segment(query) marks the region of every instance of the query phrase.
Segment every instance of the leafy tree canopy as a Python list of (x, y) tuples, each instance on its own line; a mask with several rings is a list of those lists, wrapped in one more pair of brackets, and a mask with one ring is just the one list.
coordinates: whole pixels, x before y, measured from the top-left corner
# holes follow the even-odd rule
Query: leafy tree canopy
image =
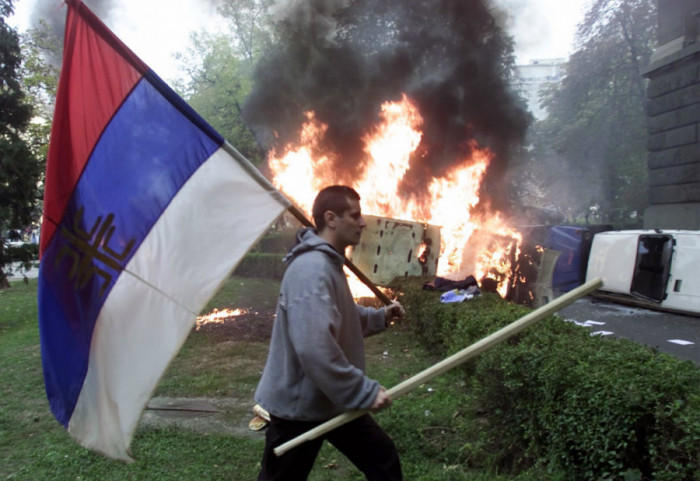
[(34, 154), (44, 163), (48, 152), (48, 146), (59, 74), (58, 61), (62, 54), (61, 49), (62, 41), (53, 34), (51, 28), (42, 20), (40, 26), (27, 32), (21, 36), (20, 43), (23, 55), (23, 61), (21, 67), (22, 85), (30, 100), (34, 110), (34, 118), (27, 128), (27, 139)]
[(0, 85), (0, 229), (25, 227), (31, 222), (38, 195), (37, 184), (41, 172), (41, 168), (29, 145), (26, 134), (34, 111), (22, 88), (21, 79), (21, 57), (19, 37), (16, 31), (7, 24), (5, 20), (13, 12), (11, 0), (0, 0)]
[(272, 40), (272, 34), (269, 26), (270, 19), (267, 13), (271, 0), (225, 0), (218, 9), (228, 22), (228, 32), (219, 34), (193, 34), (191, 45), (186, 53), (177, 55), (183, 63), (187, 80), (178, 82), (177, 89), (202, 116), (244, 155), (254, 163), (259, 165), (264, 155), (250, 129), (241, 115), (242, 103), (251, 90), (253, 68), (258, 56), (268, 47)]
[(263, 157), (252, 133), (241, 115), (241, 105), (251, 88), (250, 64), (240, 58), (230, 42), (230, 38), (224, 35), (195, 34), (185, 62), (189, 67), (189, 80), (185, 83), (181, 83), (178, 88), (193, 108), (246, 157), (254, 163), (259, 163)]
[(21, 82), (21, 54), (18, 33), (6, 23), (6, 18), (13, 13), (13, 5), (11, 0), (0, 0), (0, 285), (7, 284), (2, 268), (11, 260), (7, 257), (3, 237), (8, 229), (22, 229), (30, 225), (36, 210), (39, 194), (38, 183), (41, 173), (41, 166), (29, 145), (27, 132), (33, 114), (33, 110), (24, 93)]
[(224, 0), (219, 8), (219, 12), (228, 20), (231, 45), (238, 58), (252, 64), (256, 61), (273, 40), (271, 25), (271, 19), (268, 14), (270, 8), (273, 3), (273, 0)]
[(565, 79), (545, 94), (543, 103), (548, 109), (548, 117), (536, 125), (532, 137), (534, 147), (532, 163), (548, 203), (557, 208), (571, 220), (589, 217), (592, 207), (601, 214), (599, 221), (626, 223), (634, 213), (641, 213), (648, 203), (646, 170), (647, 138), (645, 107), (646, 82), (639, 70), (648, 63), (655, 44), (656, 8), (654, 0), (594, 0), (578, 29), (576, 38), (578, 49), (569, 60)]

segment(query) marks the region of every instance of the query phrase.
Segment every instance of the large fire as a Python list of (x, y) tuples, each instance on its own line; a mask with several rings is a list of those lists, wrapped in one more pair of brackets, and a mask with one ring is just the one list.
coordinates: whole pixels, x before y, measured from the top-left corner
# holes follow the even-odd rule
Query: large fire
[(520, 234), (508, 227), (498, 214), (478, 218), (473, 215), (474, 208), (480, 203), (479, 188), (492, 156), (488, 149), (480, 147), (474, 142), (471, 157), (455, 161), (455, 166), (442, 177), (431, 179), (428, 196), (419, 199), (402, 195), (398, 187), (409, 168), (409, 160), (420, 143), (422, 120), (421, 115), (407, 96), (403, 96), (402, 101), (383, 103), (380, 123), (372, 128), (363, 138), (367, 160), (361, 172), (349, 182), (342, 182), (328, 165), (332, 154), (318, 154), (318, 145), (326, 130), (326, 126), (317, 120), (312, 112), (308, 113), (298, 144), (287, 146), (283, 152), (272, 152), (269, 161), (273, 184), (290, 198), (309, 216), (315, 195), (322, 188), (333, 183), (347, 183), (360, 193), (363, 213), (397, 219), (409, 220), (441, 226), (441, 242), (438, 275), (453, 279), (459, 279), (471, 274), (478, 280), (489, 277), (497, 282), (499, 294), (505, 295), (512, 263), (519, 253)]

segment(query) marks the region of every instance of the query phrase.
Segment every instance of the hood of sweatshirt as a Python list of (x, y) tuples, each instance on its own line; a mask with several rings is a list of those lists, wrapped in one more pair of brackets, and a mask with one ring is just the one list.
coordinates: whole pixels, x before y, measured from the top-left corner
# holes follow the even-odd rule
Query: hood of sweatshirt
[(323, 239), (318, 236), (315, 229), (311, 227), (306, 227), (301, 229), (297, 232), (296, 239), (297, 243), (293, 246), (285, 256), (283, 261), (289, 265), (295, 259), (300, 255), (310, 251), (317, 250), (325, 253), (341, 268), (343, 267), (345, 258), (328, 243)]

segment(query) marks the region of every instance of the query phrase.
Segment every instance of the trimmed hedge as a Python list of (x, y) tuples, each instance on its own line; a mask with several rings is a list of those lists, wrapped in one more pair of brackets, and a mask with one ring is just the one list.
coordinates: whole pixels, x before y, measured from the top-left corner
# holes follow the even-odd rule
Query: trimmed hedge
[[(700, 479), (700, 369), (688, 361), (681, 361), (625, 339), (591, 336), (590, 331), (554, 316), (540, 322), (468, 363), (462, 371), (470, 391), (465, 394), (465, 406), (471, 410), (473, 417), (463, 420), (460, 428), (463, 462), (500, 471), (518, 473), (534, 466), (562, 473), (566, 479), (602, 479), (692, 481)], [(530, 312), (529, 308), (504, 301), (496, 295), (488, 295), (458, 304), (441, 304), (437, 292), (421, 290), (424, 279), (398, 279), (392, 286), (398, 292), (409, 316), (408, 321), (417, 339), (431, 351), (442, 356), (458, 351)]]
[(252, 252), (245, 256), (234, 272), (234, 275), (245, 277), (264, 278), (281, 279), (287, 266), (282, 260), (284, 256), (283, 254)]
[(254, 248), (252, 252), (269, 253), (286, 254), (296, 241), (296, 230), (287, 229), (282, 231), (276, 231), (268, 232), (258, 243)]
[(245, 256), (237, 267), (233, 274), (238, 276), (260, 278), (269, 278), (281, 280), (287, 265), (282, 260), (286, 254), (295, 242), (297, 229), (288, 229), (280, 231), (271, 231), (267, 233), (249, 253)]

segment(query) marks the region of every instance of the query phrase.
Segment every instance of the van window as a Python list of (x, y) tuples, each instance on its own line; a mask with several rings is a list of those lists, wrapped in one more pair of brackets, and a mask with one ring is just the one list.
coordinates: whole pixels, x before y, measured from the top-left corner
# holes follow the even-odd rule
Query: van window
[(632, 281), (631, 290), (632, 294), (657, 302), (663, 301), (666, 296), (666, 287), (670, 271), (671, 256), (673, 249), (673, 238), (668, 235), (641, 235), (638, 242), (635, 269)]

